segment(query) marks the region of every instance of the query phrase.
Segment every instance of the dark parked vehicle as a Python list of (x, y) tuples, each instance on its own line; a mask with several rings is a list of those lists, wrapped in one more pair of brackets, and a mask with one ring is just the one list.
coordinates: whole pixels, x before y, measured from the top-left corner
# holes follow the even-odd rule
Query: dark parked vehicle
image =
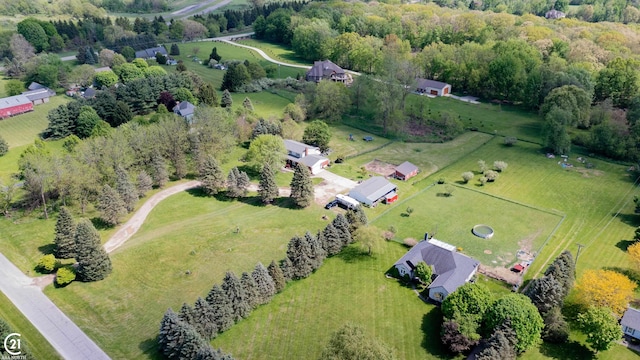
[(325, 209), (330, 209), (338, 205), (338, 201), (336, 200), (334, 200), (330, 202), (325, 205)]
[(365, 136), (364, 138), (363, 136), (363, 140), (368, 142), (373, 141), (373, 137), (371, 136)]

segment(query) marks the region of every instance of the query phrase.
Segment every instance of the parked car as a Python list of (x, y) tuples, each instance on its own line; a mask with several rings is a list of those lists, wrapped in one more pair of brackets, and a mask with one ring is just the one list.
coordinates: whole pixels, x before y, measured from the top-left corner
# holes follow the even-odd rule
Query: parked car
[(325, 209), (330, 209), (338, 205), (338, 201), (336, 200), (334, 200), (330, 202), (325, 205)]
[(363, 136), (363, 140), (368, 142), (373, 141), (373, 137), (371, 136), (365, 136), (364, 138)]

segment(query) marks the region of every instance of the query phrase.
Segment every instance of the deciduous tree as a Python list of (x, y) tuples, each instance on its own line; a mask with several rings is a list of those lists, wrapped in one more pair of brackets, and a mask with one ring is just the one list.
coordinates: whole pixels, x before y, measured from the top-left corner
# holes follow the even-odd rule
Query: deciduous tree
[(329, 143), (331, 139), (331, 132), (329, 126), (324, 122), (320, 120), (315, 120), (310, 123), (304, 130), (303, 139), (302, 139), (304, 143), (319, 147), (321, 152), (327, 151), (329, 147)]
[(626, 276), (610, 270), (590, 270), (585, 271), (575, 288), (579, 298), (585, 305), (599, 307), (606, 307), (610, 309), (620, 317), (634, 296), (634, 291), (637, 286)]
[(622, 338), (623, 333), (616, 316), (609, 308), (603, 307), (590, 307), (587, 312), (578, 315), (578, 323), (582, 332), (587, 335), (587, 341), (596, 352), (607, 350), (612, 346), (614, 342)]
[(256, 170), (260, 171), (263, 165), (268, 163), (272, 169), (278, 169), (284, 166), (286, 155), (286, 150), (283, 139), (280, 136), (268, 134), (264, 134), (258, 136), (252, 140), (245, 158)]
[(99, 281), (105, 278), (111, 273), (112, 269), (111, 261), (107, 253), (102, 246), (99, 234), (91, 222), (87, 219), (81, 219), (78, 223), (75, 233), (76, 251), (76, 259), (78, 262), (77, 275), (83, 281)]
[(367, 335), (362, 327), (348, 323), (343, 326), (332, 335), (327, 345), (321, 354), (321, 359), (332, 360), (345, 360), (349, 359), (368, 360), (390, 360), (397, 359), (392, 349), (379, 340)]
[(518, 353), (522, 353), (539, 342), (542, 329), (544, 324), (542, 319), (536, 308), (526, 296), (519, 294), (509, 294), (495, 301), (484, 314), (485, 333), (493, 333), (505, 320), (510, 319), (511, 325), (510, 327), (515, 331), (517, 340), (515, 348)]
[(350, 101), (348, 93), (345, 86), (341, 83), (327, 80), (322, 80), (317, 85), (313, 97), (312, 108), (317, 117), (332, 122), (339, 121), (350, 105)]
[(138, 175), (136, 179), (136, 189), (138, 194), (140, 198), (144, 197), (148, 191), (152, 190), (153, 186), (153, 180), (149, 174), (145, 171), (143, 170), (138, 173)]
[(139, 195), (135, 185), (130, 179), (129, 174), (121, 165), (117, 165), (115, 170), (116, 176), (116, 190), (120, 198), (123, 202), (127, 211), (127, 212), (131, 212), (135, 209), (135, 205), (139, 198)]

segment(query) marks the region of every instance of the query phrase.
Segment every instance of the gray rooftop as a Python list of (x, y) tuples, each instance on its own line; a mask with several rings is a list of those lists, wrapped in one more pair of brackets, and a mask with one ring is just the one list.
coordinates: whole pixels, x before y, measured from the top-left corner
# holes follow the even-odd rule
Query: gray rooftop
[(21, 94), (22, 95), (18, 95), (4, 98), (0, 98), (0, 109), (8, 108), (10, 107), (27, 104), (31, 104), (31, 102), (26, 96)]
[(297, 160), (301, 163), (308, 167), (311, 167), (320, 161), (323, 161), (328, 159), (324, 157), (319, 155), (312, 154), (304, 157), (300, 159), (295, 159)]
[(22, 95), (24, 95), (31, 101), (37, 100), (45, 98), (48, 98), (57, 94), (52, 90), (45, 87), (46, 88), (42, 88), (28, 91), (22, 93)]
[(407, 161), (396, 167), (396, 171), (404, 175), (409, 174), (419, 169), (418, 168), (417, 166)]
[(626, 326), (630, 328), (640, 330), (640, 310), (633, 308), (629, 307), (625, 312), (621, 320), (621, 324), (622, 326)]
[(421, 261), (433, 267), (433, 272), (436, 277), (434, 281), (430, 284), (429, 288), (442, 286), (450, 293), (454, 291), (459, 287), (463, 285), (480, 263), (476, 260), (465, 255), (459, 253), (453, 249), (435, 245), (440, 242), (421, 241), (407, 252), (407, 253), (393, 265), (406, 264), (412, 268)]
[(151, 58), (155, 57), (158, 52), (165, 56), (169, 55), (163, 45), (158, 47), (150, 48), (138, 51), (135, 52), (135, 57), (138, 58)]
[(43, 89), (47, 88), (45, 86), (36, 82), (32, 82), (28, 87), (27, 89), (30, 90), (34, 90)]
[(443, 89), (449, 84), (442, 82), (434, 80), (426, 79), (419, 78), (418, 80), (417, 78), (417, 88), (420, 89), (432, 88), (437, 89)]
[(307, 72), (307, 76), (316, 77), (328, 77), (333, 73), (340, 74), (344, 74), (345, 72), (344, 70), (329, 60), (323, 61), (315, 61), (313, 67)]
[(361, 194), (368, 199), (372, 201), (376, 201), (383, 196), (388, 193), (395, 190), (398, 187), (383, 177), (379, 176), (376, 176), (368, 179), (352, 189), (351, 192), (357, 192)]
[(191, 103), (187, 101), (183, 101), (176, 105), (173, 109), (174, 113), (184, 117), (194, 114), (195, 110), (195, 106)]
[(88, 99), (94, 97), (96, 94), (96, 90), (92, 88), (87, 88), (82, 95), (85, 99)]
[(288, 152), (292, 152), (300, 154), (304, 154), (306, 148), (310, 149), (317, 150), (319, 148), (309, 145), (293, 140), (289, 139), (285, 139), (284, 142), (285, 147)]

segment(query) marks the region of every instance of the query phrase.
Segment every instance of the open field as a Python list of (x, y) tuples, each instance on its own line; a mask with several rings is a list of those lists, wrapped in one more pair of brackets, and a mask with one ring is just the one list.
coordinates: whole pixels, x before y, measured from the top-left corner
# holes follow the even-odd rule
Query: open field
[(0, 292), (0, 318), (9, 324), (13, 330), (21, 335), (21, 339), (35, 359), (60, 359), (60, 357), (55, 350), (40, 333), (20, 312), (2, 292)]
[(283, 115), (283, 108), (288, 104), (294, 101), (296, 93), (294, 93), (282, 90), (271, 92), (264, 91), (257, 93), (231, 93), (233, 101), (233, 107), (242, 107), (243, 100), (247, 97), (251, 100), (254, 110), (257, 115), (266, 119), (272, 118), (281, 119)]
[(254, 39), (247, 39), (238, 41), (239, 43), (251, 46), (262, 50), (273, 59), (283, 62), (288, 63), (302, 65), (306, 65), (311, 66), (312, 62), (299, 57), (290, 48), (286, 46), (281, 44), (271, 43), (266, 41)]
[(63, 95), (51, 97), (49, 102), (45, 104), (35, 106), (34, 111), (9, 118), (0, 121), (0, 134), (8, 143), (10, 148), (33, 143), (40, 133), (47, 128), (48, 124), (47, 114), (52, 109), (60, 105), (68, 102), (69, 98)]

